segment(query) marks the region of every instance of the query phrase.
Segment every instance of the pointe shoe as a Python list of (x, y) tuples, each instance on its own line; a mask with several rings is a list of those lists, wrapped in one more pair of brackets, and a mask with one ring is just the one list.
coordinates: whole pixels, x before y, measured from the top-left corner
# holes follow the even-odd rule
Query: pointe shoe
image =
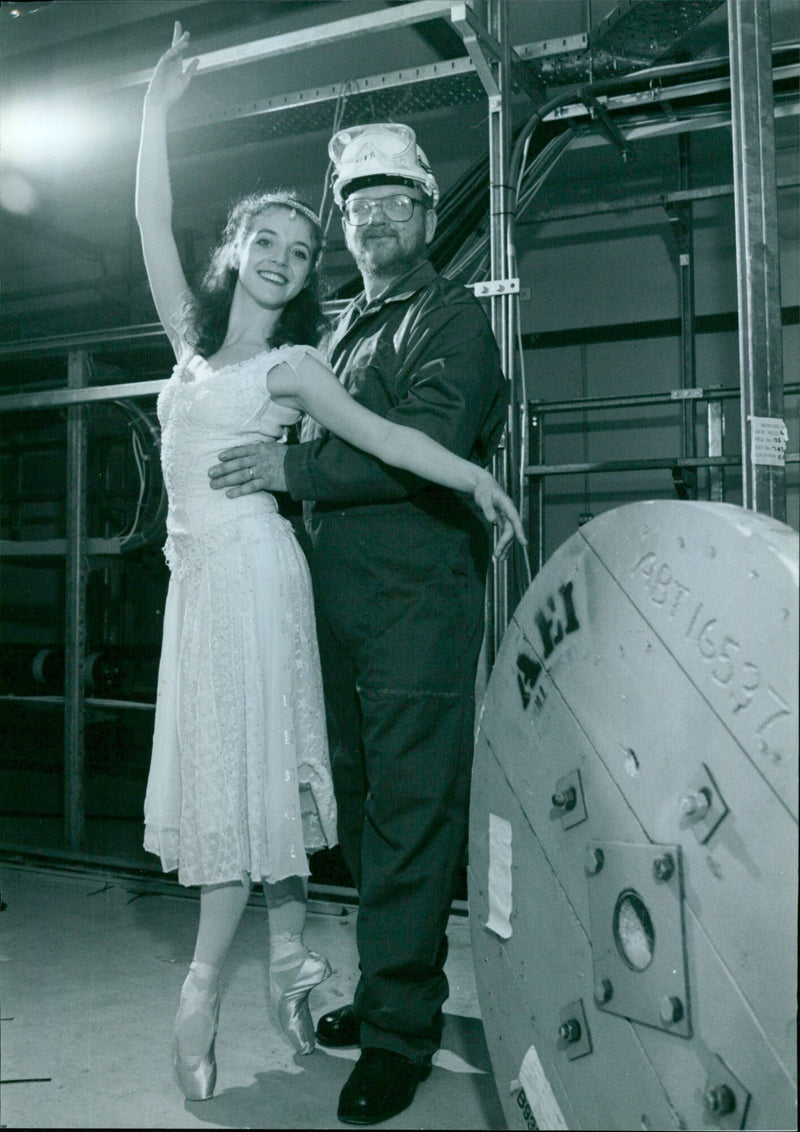
[(315, 1048), (314, 1028), (308, 1004), (308, 999), (311, 991), (329, 977), (334, 972), (327, 959), (309, 950), (298, 966), (293, 981), (287, 988), (282, 991), (274, 979), (270, 980), (271, 997), (277, 1013), (280, 1026), (299, 1054), (311, 1054)]
[[(214, 1048), (219, 1018), (219, 997), (216, 993), (211, 997), (190, 991), (187, 995), (185, 990), (181, 996), (181, 1001), (176, 1019), (173, 1061), (179, 1085), (187, 1100), (200, 1101), (209, 1099), (213, 1094), (216, 1082), (217, 1070)], [(210, 1024), (211, 1034), (207, 1048), (201, 1056), (184, 1056), (181, 1052), (181, 1026), (194, 1014), (205, 1015)]]

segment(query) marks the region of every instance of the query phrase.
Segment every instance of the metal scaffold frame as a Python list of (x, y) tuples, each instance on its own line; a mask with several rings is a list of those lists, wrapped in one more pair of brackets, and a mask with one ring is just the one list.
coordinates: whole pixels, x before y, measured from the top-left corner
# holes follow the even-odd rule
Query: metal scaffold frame
[[(519, 504), (519, 493), (513, 489), (519, 481), (520, 432), (518, 408), (525, 400), (519, 387), (516, 346), (519, 283), (516, 274), (513, 240), (514, 199), (509, 181), (510, 153), (510, 107), (512, 52), (509, 44), (507, 27), (508, 9), (507, 0), (485, 0), (485, 25), (479, 24), (475, 13), (464, 4), (453, 7), (451, 19), (461, 35), (486, 92), (488, 103), (490, 246), (490, 278), (483, 292), (489, 296), (492, 328), (500, 349), (502, 367), (511, 388), (506, 438), (495, 461), (495, 473)], [(509, 566), (505, 562), (494, 565), (491, 581), (491, 594), (487, 595), (485, 664), (487, 677), (510, 616), (509, 603), (510, 589)], [(526, 91), (535, 102), (540, 100), (541, 88), (531, 83), (526, 85)]]
[[(515, 244), (516, 185), (511, 184), (511, 86), (526, 93), (539, 117), (568, 118), (587, 113), (587, 103), (560, 101), (550, 111), (542, 82), (522, 61), (579, 52), (587, 46), (587, 35), (512, 49), (508, 33), (509, 0), (417, 0), (401, 7), (328, 23), (201, 56), (201, 70), (234, 66), (371, 32), (407, 26), (435, 18), (447, 18), (462, 37), (469, 57), (349, 82), (351, 89), (387, 88), (478, 75), (488, 107), (490, 277), (475, 288), (487, 301), (511, 395), (506, 436), (493, 470), (523, 511), (528, 497), (540, 494), (544, 477), (560, 471), (543, 463), (531, 422), (520, 362), (519, 297)], [(777, 214), (775, 181), (769, 25), (759, 0), (728, 0), (735, 149), (734, 176), (740, 331), (742, 422), (747, 506), (785, 519), (785, 470), (753, 465), (748, 431), (751, 416), (780, 417), (782, 410), (779, 291), (777, 287)], [(68, 388), (0, 396), (0, 412), (66, 406), (68, 415), (67, 492), (69, 522), (66, 540), (44, 552), (67, 555), (65, 731), (65, 837), (68, 850), (81, 851), (85, 840), (83, 732), (85, 709), (82, 672), (85, 637), (87, 565), (93, 555), (119, 553), (118, 540), (88, 539), (86, 528), (86, 404), (156, 395), (164, 385), (163, 380), (90, 387), (87, 377), (92, 347), (159, 337), (161, 328), (149, 325), (38, 342), (1, 344), (0, 357), (69, 352)], [(690, 189), (682, 182), (676, 201), (674, 232), (682, 247), (681, 302), (681, 391), (694, 393), (693, 302)], [(496, 566), (487, 593), (487, 633), (481, 678), (485, 682), (524, 581), (519, 561)], [(706, 461), (694, 455), (694, 402), (689, 395), (682, 408), (682, 464), (689, 469), (706, 465), (721, 476), (723, 465), (735, 462), (722, 456), (717, 416), (708, 416), (716, 447)], [(625, 151), (637, 129), (624, 137), (610, 119), (607, 110), (636, 104), (637, 94), (593, 97), (592, 113), (609, 139)], [(232, 116), (254, 115), (335, 98), (339, 88), (329, 87), (228, 110)], [(541, 564), (541, 529), (528, 531), (535, 547), (534, 568)], [(134, 85), (148, 81), (151, 71), (128, 76), (118, 85)], [(718, 412), (720, 399), (710, 397), (709, 414)], [(542, 507), (530, 521), (541, 527)], [(203, 126), (204, 121), (185, 121), (183, 126)], [(632, 461), (631, 466), (646, 467), (649, 461)], [(759, 109), (755, 119), (750, 106), (755, 100)], [(558, 406), (539, 406), (541, 415)], [(561, 467), (561, 474), (585, 469)]]
[(780, 307), (780, 280), (773, 92), (772, 85), (770, 7), (759, 0), (728, 0), (728, 8), (735, 201), (743, 478), (743, 506), (786, 521), (785, 469), (758, 463), (753, 442), (757, 419), (783, 422), (783, 367)]
[[(68, 405), (67, 503), (68, 525), (66, 534), (67, 598), (65, 618), (65, 646), (66, 656), (64, 756), (65, 845), (68, 850), (81, 851), (85, 846), (84, 720), (86, 708), (82, 675), (85, 646), (86, 597), (88, 540), (86, 526), (86, 438), (85, 403), (156, 394), (165, 382), (157, 381), (102, 388), (87, 388), (88, 351), (76, 348), (69, 351), (68, 390), (0, 397), (0, 412)], [(440, 16), (448, 16), (464, 36), (472, 61), (489, 93), (489, 139), (492, 210), (491, 257), (493, 278), (504, 279), (508, 257), (506, 217), (508, 197), (503, 173), (507, 165), (509, 75), (511, 52), (506, 41), (507, 0), (475, 0), (470, 4), (418, 0), (399, 9), (325, 24), (201, 57), (203, 70), (235, 65), (343, 39), (359, 33), (405, 26)], [(492, 295), (492, 324), (500, 345), (504, 367), (513, 385), (512, 310), (509, 295)], [(507, 622), (506, 590), (501, 581), (494, 586), (494, 607), (499, 604), (503, 615), (491, 621), (498, 628)], [(134, 85), (149, 80), (150, 71), (129, 76), (120, 85)], [(474, 12), (482, 6), (488, 22), (483, 25)], [(512, 404), (519, 400), (512, 391)]]

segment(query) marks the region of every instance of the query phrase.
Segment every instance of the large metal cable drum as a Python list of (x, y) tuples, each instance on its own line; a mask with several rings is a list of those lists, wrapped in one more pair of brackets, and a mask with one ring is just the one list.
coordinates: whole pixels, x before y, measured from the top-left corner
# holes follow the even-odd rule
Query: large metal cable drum
[(479, 999), (498, 1090), (510, 1128), (631, 1129), (796, 1129), (798, 535), (781, 523), (731, 505), (674, 501), (638, 503), (608, 512), (584, 526), (551, 557), (519, 605), (504, 636), (481, 709), (473, 777), (468, 881), (471, 925)]

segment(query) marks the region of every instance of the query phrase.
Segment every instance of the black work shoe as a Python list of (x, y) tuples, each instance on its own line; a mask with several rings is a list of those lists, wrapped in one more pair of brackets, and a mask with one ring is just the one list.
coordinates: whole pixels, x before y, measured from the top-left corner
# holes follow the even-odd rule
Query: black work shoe
[(317, 1025), (316, 1034), (317, 1041), (323, 1046), (337, 1048), (356, 1046), (360, 1045), (360, 1018), (355, 1014), (353, 1004), (348, 1004), (333, 1011), (321, 1017)]
[(362, 1050), (360, 1058), (341, 1092), (337, 1115), (340, 1121), (351, 1124), (372, 1125), (384, 1121), (406, 1109), (412, 1102), (418, 1084), (430, 1075), (430, 1066), (419, 1065), (402, 1055), (386, 1049), (369, 1047)]

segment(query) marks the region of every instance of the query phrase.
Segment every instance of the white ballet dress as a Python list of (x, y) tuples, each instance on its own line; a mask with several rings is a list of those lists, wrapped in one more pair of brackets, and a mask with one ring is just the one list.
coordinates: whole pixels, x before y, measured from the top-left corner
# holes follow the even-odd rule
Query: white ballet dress
[(279, 515), (274, 497), (262, 491), (235, 498), (210, 487), (208, 471), (223, 449), (268, 438), (279, 441), (300, 415), (271, 401), (266, 374), (281, 362), (294, 367), (307, 355), (325, 360), (309, 346), (291, 346), (270, 350), (244, 362), (214, 370), (198, 354), (185, 353), (158, 397), (163, 472), (168, 494), (167, 540), (164, 550), (171, 573), (164, 614), (152, 756), (145, 801), (145, 849), (158, 855), (166, 872), (176, 869), (182, 885), (204, 885), (243, 880), (274, 882), (287, 876), (309, 876), (307, 851), (336, 844), (336, 812), (330, 771), (317, 641), (309, 569), (290, 523)]

